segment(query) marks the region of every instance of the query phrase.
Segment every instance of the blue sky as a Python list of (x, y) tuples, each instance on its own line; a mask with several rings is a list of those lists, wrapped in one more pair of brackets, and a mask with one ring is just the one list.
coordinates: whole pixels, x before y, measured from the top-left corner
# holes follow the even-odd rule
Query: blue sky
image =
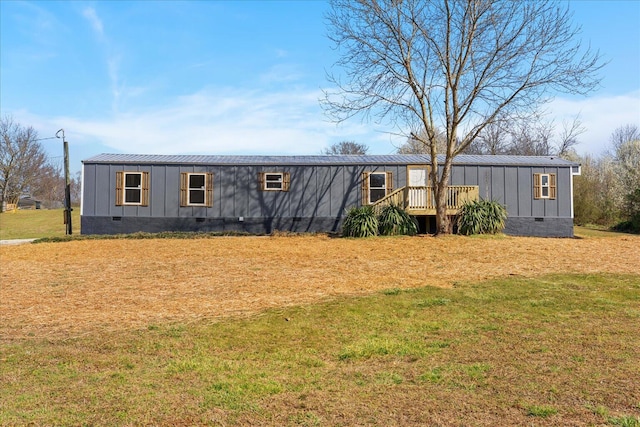
[[(317, 154), (332, 143), (349, 140), (369, 145), (371, 154), (391, 154), (402, 141), (388, 134), (385, 126), (353, 119), (338, 126), (328, 121), (319, 104), (322, 89), (332, 89), (325, 76), (338, 57), (326, 35), (324, 16), (328, 6), (324, 1), (156, 1), (35, 2), (4, 0), (0, 3), (0, 113), (37, 129), (41, 138), (52, 136), (63, 127), (70, 145), (72, 170), (80, 170), (80, 160), (100, 153), (221, 154)], [(547, 109), (558, 126), (578, 114), (587, 130), (580, 138), (579, 152), (598, 154), (605, 149), (610, 133), (619, 126), (632, 123), (640, 125), (640, 1), (570, 1), (576, 23), (582, 26), (584, 43), (600, 51), (609, 63), (603, 71), (602, 87), (588, 98), (558, 97)], [(51, 156), (59, 158), (63, 148), (59, 140), (42, 141)]]

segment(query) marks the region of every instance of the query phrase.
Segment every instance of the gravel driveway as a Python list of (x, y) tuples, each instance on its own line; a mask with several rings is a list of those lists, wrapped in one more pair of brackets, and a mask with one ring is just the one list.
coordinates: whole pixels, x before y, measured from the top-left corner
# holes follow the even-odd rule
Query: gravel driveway
[(0, 240), (0, 245), (17, 245), (29, 243), (30, 243), (37, 239), (12, 239), (10, 240)]

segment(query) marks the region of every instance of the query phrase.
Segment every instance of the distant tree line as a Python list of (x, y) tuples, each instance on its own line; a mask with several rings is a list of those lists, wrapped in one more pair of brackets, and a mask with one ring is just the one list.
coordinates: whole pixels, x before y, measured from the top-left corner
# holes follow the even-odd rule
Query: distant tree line
[[(483, 130), (462, 153), (467, 154), (504, 155), (547, 156), (552, 155), (566, 157), (575, 153), (574, 148), (579, 142), (578, 137), (586, 130), (577, 116), (570, 122), (563, 122), (561, 131), (557, 133), (557, 127), (553, 121), (545, 121), (538, 113), (536, 115), (518, 120), (508, 119), (499, 119), (487, 125)], [(401, 154), (430, 154), (430, 147), (424, 141), (422, 137), (412, 135), (396, 150)], [(432, 130), (441, 153), (446, 149), (446, 139), (445, 132), (439, 129)]]
[(640, 128), (636, 125), (627, 125), (617, 128), (610, 136), (609, 147), (603, 155), (599, 156), (588, 155), (582, 156), (576, 156), (572, 159), (582, 163), (582, 174), (574, 179), (574, 191), (575, 222), (579, 225), (595, 224), (608, 227), (614, 226), (622, 231), (632, 231), (640, 234)]
[(333, 144), (321, 151), (323, 155), (363, 155), (367, 154), (369, 147), (365, 144), (357, 143), (354, 141), (341, 141), (341, 142)]
[[(17, 205), (21, 197), (28, 196), (42, 202), (42, 206), (46, 208), (58, 208), (64, 206), (64, 192), (65, 182), (62, 167), (47, 156), (40, 142), (37, 131), (31, 126), (24, 126), (16, 122), (12, 117), (7, 116), (0, 118), (0, 212), (4, 211), (8, 206)], [(72, 203), (77, 204), (80, 198), (80, 176), (76, 175), (71, 181), (72, 197)]]

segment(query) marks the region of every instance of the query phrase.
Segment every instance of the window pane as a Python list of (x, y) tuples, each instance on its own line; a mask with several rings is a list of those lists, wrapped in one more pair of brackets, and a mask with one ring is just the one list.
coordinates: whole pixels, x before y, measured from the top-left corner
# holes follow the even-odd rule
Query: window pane
[(267, 181), (266, 184), (266, 188), (269, 189), (281, 189), (282, 187), (282, 183), (280, 182), (273, 182)]
[(549, 175), (541, 175), (541, 185), (544, 186), (548, 186), (549, 184)]
[(370, 179), (370, 188), (385, 188), (386, 174), (384, 173), (373, 173), (369, 175)]
[(125, 203), (140, 203), (141, 201), (141, 191), (138, 189), (126, 189), (125, 192)]
[(190, 175), (189, 176), (189, 188), (194, 188), (201, 189), (205, 187), (205, 175), (197, 174), (198, 175), (192, 174)]
[(385, 190), (383, 189), (373, 189), (371, 190), (370, 191), (370, 202), (372, 203), (377, 201), (381, 199), (385, 196)]
[(205, 202), (205, 191), (203, 190), (190, 190), (189, 193), (189, 203), (194, 204), (204, 204)]
[(282, 181), (282, 175), (280, 174), (266, 174), (266, 181)]
[(125, 187), (140, 187), (141, 185), (141, 180), (142, 174), (138, 173), (126, 173), (125, 176)]
[(547, 198), (549, 197), (549, 187), (542, 187), (542, 197)]

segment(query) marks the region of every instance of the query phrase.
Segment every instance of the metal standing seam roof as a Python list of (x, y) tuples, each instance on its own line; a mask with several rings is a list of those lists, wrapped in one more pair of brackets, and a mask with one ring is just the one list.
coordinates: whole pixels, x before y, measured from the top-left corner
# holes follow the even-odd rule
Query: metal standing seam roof
[[(81, 161), (85, 164), (152, 164), (197, 165), (235, 165), (256, 166), (271, 165), (288, 166), (337, 165), (391, 165), (424, 164), (430, 163), (430, 156), (417, 154), (413, 155), (396, 154), (384, 155), (299, 155), (283, 156), (209, 155), (166, 155), (144, 154), (100, 154)], [(579, 166), (578, 163), (569, 161), (556, 156), (522, 156), (500, 155), (458, 155), (453, 159), (453, 164), (458, 165), (528, 166), (537, 166), (564, 167)], [(444, 155), (438, 155), (439, 164), (444, 162)]]

